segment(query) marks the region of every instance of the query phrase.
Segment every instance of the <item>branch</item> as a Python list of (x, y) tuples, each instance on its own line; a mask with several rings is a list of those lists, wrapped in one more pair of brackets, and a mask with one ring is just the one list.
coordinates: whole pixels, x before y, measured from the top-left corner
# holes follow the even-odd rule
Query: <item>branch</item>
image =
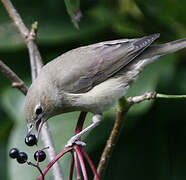
[(79, 167), (78, 157), (77, 152), (73, 152), (74, 154), (75, 166), (76, 168), (77, 180), (81, 180), (81, 177)]
[(24, 83), (11, 69), (5, 64), (0, 60), (0, 69), (3, 74), (12, 82), (12, 87), (15, 88), (19, 89), (25, 96), (27, 92), (27, 88)]
[(12, 3), (8, 0), (1, 0), (5, 8), (9, 14), (9, 15), (17, 27), (20, 32), (20, 33), (25, 40), (27, 36), (28, 37), (29, 32), (25, 25), (24, 24), (20, 16), (17, 12), (15, 8), (13, 7)]
[[(105, 147), (102, 154), (97, 168), (97, 172), (100, 177), (100, 179), (103, 179), (104, 174), (107, 167), (112, 154), (114, 148), (117, 141), (119, 137), (120, 132), (121, 132), (124, 121), (124, 119), (127, 113), (131, 106), (125, 98), (123, 98), (122, 100), (121, 98), (119, 105), (119, 109), (117, 113), (117, 115), (114, 126), (111, 132), (109, 139), (108, 139)], [(96, 180), (96, 177), (94, 177), (94, 180)]]
[(161, 98), (166, 99), (185, 99), (186, 97), (186, 95), (170, 95), (164, 94), (153, 92), (148, 92), (144, 94), (139, 96), (131, 97), (128, 98), (128, 102), (132, 105), (133, 104), (139, 103), (146, 100), (150, 100), (159, 98), (163, 99)]
[(88, 154), (82, 147), (81, 150), (89, 165), (92, 170), (92, 171), (95, 175), (96, 180), (100, 180), (100, 178), (93, 163)]
[(30, 59), (31, 71), (32, 77), (32, 81), (34, 81), (38, 75), (43, 65), (43, 64), (40, 53), (35, 42), (37, 36), (36, 36), (38, 25), (37, 21), (36, 23), (35, 21), (32, 25), (29, 35), (25, 41), (26, 42), (29, 53)]
[(75, 150), (77, 154), (81, 168), (84, 180), (88, 180), (88, 178), (85, 165), (82, 154), (81, 153), (81, 149), (78, 145), (74, 145)]
[[(67, 147), (69, 148), (66, 148), (57, 155), (56, 156), (52, 161), (51, 160), (45, 169), (44, 169), (43, 174), (45, 177), (46, 174), (55, 163), (58, 163), (58, 161), (62, 156), (68, 152), (72, 151), (74, 149), (71, 147)], [(41, 176), (36, 180), (42, 180), (42, 176)]]
[[(157, 98), (182, 99), (186, 98), (186, 95), (170, 95), (162, 94), (154, 92), (147, 92), (140, 96), (130, 97), (127, 99), (123, 98), (119, 100), (119, 109), (117, 113), (117, 115), (114, 126), (112, 130), (109, 138), (104, 149), (98, 165), (97, 171), (101, 179), (103, 179), (104, 174), (110, 159), (114, 148), (116, 144), (123, 126), (125, 117), (131, 106), (137, 103), (144, 102), (142, 101), (155, 99)], [(94, 177), (94, 180), (96, 180), (96, 177)]]
[(133, 97), (129, 97), (127, 100), (129, 104), (133, 105), (134, 104), (139, 103), (145, 100), (149, 100), (154, 99), (156, 98), (157, 94), (156, 92), (147, 92), (142, 95)]
[(79, 116), (75, 131), (75, 135), (82, 131), (83, 126), (87, 113), (88, 112), (81, 111), (80, 115)]
[(75, 152), (71, 152), (72, 157), (70, 171), (69, 180), (73, 180), (73, 176), (74, 168), (74, 164), (75, 160), (73, 159), (75, 159), (73, 153)]
[[(76, 172), (77, 170), (77, 175), (78, 179), (80, 176), (80, 172), (78, 176), (79, 169), (79, 166), (77, 166), (77, 161), (78, 163), (76, 155), (77, 152), (74, 152), (75, 148), (76, 148), (76, 144), (75, 144), (71, 147), (63, 148), (65, 149), (58, 154), (58, 155), (53, 158), (44, 170), (43, 173), (44, 175), (48, 172), (51, 167), (55, 166), (55, 165), (62, 156), (68, 152), (71, 151), (72, 155), (74, 155), (74, 161), (73, 163), (73, 159), (71, 165), (71, 170), (69, 180), (73, 174), (72, 169), (74, 163), (75, 161)], [(81, 131), (87, 114), (87, 112), (81, 112), (79, 116), (75, 131), (75, 135), (76, 134)], [(41, 179), (41, 175), (38, 179), (39, 180)]]
[[(38, 28), (35, 28), (37, 23), (34, 23), (32, 26), (32, 30), (29, 32), (28, 28), (25, 26), (21, 17), (17, 11), (14, 7), (10, 0), (1, 0), (10, 17), (13, 21), (18, 29), (26, 44), (29, 51), (30, 61), (32, 67), (34, 67), (41, 68), (42, 66), (42, 60), (38, 49), (37, 46), (34, 41), (35, 41), (36, 37), (36, 31), (34, 31)], [(37, 75), (36, 68), (35, 69), (35, 73), (33, 70), (32, 75), (33, 73), (35, 78)], [(32, 79), (33, 81), (33, 78)]]
[[(49, 146), (51, 148), (47, 149), (48, 157), (49, 155), (49, 160), (51, 161), (56, 157), (56, 153), (55, 148), (51, 134), (48, 124), (48, 123), (45, 122), (43, 125), (41, 132), (41, 138), (45, 147)], [(53, 175), (55, 180), (62, 180), (63, 178), (63, 177), (60, 165), (58, 161), (53, 165), (52, 169)]]
[[(36, 33), (38, 24), (36, 22), (32, 24), (31, 31), (29, 31), (23, 22), (22, 18), (14, 7), (10, 0), (1, 0), (9, 15), (15, 24), (24, 40), (27, 46), (29, 53), (30, 61), (32, 76), (32, 81), (34, 81), (37, 76), (43, 65), (40, 53), (37, 46), (35, 42), (36, 38)], [(41, 133), (43, 142), (45, 146), (49, 146), (51, 147), (47, 150), (49, 157), (49, 159), (52, 160), (56, 155), (55, 149), (51, 135), (50, 131), (49, 130), (48, 125), (49, 124), (45, 123), (42, 129)], [(62, 180), (62, 174), (59, 162), (57, 162), (53, 168), (53, 175), (55, 180)]]
[(182, 99), (186, 98), (186, 95), (171, 95), (161, 94), (157, 93), (156, 96), (156, 98), (164, 98), (168, 99), (166, 98), (171, 99)]
[(37, 168), (41, 175), (41, 177), (42, 179), (40, 180), (44, 180), (44, 176), (42, 171), (39, 166), (34, 164), (35, 163), (29, 162), (27, 161), (28, 166), (29, 165)]

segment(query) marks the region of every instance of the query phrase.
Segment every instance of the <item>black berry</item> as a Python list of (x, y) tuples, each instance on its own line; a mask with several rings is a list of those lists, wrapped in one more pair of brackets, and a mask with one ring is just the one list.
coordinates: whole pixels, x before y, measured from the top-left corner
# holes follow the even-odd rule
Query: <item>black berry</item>
[(32, 135), (26, 136), (25, 141), (25, 143), (29, 146), (33, 146), (37, 144), (37, 140), (36, 136), (31, 134)]
[(12, 148), (9, 152), (9, 156), (14, 159), (18, 157), (19, 151), (17, 148)]
[(26, 162), (28, 158), (27, 154), (25, 152), (21, 152), (18, 154), (17, 161), (18, 163), (22, 164)]
[[(39, 162), (40, 162), (44, 161), (46, 157), (46, 153), (43, 151), (39, 151)], [(34, 158), (37, 162), (38, 155), (38, 151), (37, 150), (34, 154)]]

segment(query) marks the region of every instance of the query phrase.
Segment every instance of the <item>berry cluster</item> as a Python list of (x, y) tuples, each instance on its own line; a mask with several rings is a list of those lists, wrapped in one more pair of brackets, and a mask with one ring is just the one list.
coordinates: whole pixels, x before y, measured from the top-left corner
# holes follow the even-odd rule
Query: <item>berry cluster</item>
[[(27, 162), (28, 157), (26, 153), (24, 152), (18, 152), (20, 151), (16, 148), (12, 148), (9, 152), (9, 156), (13, 159), (17, 159), (17, 162), (21, 164), (25, 163), (26, 162)], [(25, 142), (28, 146), (32, 146), (37, 145), (37, 140), (36, 136), (31, 134), (32, 135), (30, 135), (25, 138)], [(34, 159), (37, 161), (41, 162), (45, 160), (46, 159), (46, 155), (44, 151), (40, 150), (38, 152), (37, 150), (34, 154)]]
[(16, 148), (12, 148), (9, 152), (9, 156), (14, 159), (17, 159), (17, 162), (21, 164), (25, 163), (27, 161), (28, 157), (26, 153), (24, 152), (18, 152), (20, 151)]

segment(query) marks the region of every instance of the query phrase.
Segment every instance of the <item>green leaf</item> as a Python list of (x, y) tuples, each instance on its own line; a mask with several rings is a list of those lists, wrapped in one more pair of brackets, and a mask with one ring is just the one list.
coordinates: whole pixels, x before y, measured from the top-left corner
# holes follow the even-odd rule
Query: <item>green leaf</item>
[(81, 13), (79, 9), (80, 5), (80, 4), (79, 0), (75, 0), (75, 1), (73, 0), (73, 4), (70, 0), (64, 0), (68, 14), (69, 14), (74, 25), (77, 29), (79, 29), (78, 20), (76, 16), (78, 16), (78, 13)]

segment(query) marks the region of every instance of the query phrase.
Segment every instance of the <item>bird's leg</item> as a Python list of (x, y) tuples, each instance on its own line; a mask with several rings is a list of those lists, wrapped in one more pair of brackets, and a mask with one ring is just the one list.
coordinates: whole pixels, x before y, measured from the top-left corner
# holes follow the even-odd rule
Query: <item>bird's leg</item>
[(70, 138), (65, 146), (66, 147), (72, 146), (74, 143), (78, 145), (86, 146), (84, 145), (87, 145), (83, 142), (78, 140), (79, 138), (87, 132), (89, 131), (98, 125), (99, 125), (100, 121), (101, 121), (103, 116), (100, 114), (95, 114), (92, 119), (93, 123), (86, 128), (84, 129), (79, 133)]

